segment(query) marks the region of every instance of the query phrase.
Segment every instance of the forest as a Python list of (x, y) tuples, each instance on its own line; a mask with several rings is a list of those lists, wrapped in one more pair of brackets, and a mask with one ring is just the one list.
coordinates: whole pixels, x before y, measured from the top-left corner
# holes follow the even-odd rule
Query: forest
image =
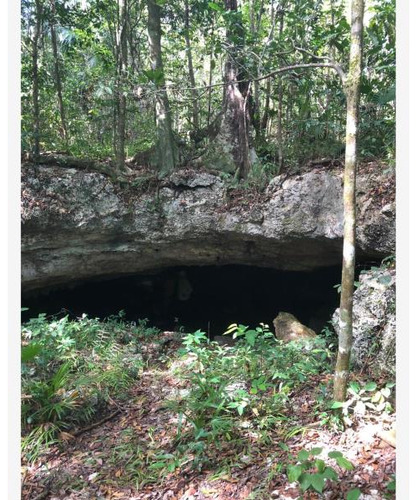
[(159, 499), (163, 500), (238, 499), (292, 499), (363, 500), (396, 498), (395, 273), (395, 89), (396, 81), (395, 0), (21, 0), (21, 212), (22, 234), (21, 415), (22, 499)]

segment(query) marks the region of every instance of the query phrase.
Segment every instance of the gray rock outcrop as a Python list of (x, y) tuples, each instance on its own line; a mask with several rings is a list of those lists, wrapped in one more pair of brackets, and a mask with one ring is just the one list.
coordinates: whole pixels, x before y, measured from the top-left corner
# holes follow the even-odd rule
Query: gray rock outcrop
[[(101, 279), (151, 271), (173, 266), (241, 264), (268, 267), (283, 270), (309, 270), (341, 263), (343, 227), (342, 178), (340, 171), (317, 169), (288, 177), (284, 174), (273, 179), (262, 194), (249, 190), (230, 190), (218, 175), (202, 171), (182, 170), (176, 172), (156, 189), (151, 189), (143, 178), (133, 177), (128, 187), (120, 187), (103, 174), (53, 166), (24, 164), (22, 168), (22, 289), (24, 293), (48, 287), (67, 285), (89, 279)], [(381, 179), (360, 174), (358, 184), (361, 190), (359, 194), (358, 258), (377, 259), (394, 253), (395, 241), (395, 206), (387, 207), (376, 197), (368, 196)]]
[[(353, 312), (353, 329), (352, 366), (361, 369), (372, 369), (373, 373), (378, 372), (395, 376), (396, 344), (396, 312), (395, 299), (396, 279), (395, 268), (380, 267), (361, 273), (358, 286), (354, 293)], [(339, 332), (339, 309), (337, 309), (331, 320), (337, 334)]]

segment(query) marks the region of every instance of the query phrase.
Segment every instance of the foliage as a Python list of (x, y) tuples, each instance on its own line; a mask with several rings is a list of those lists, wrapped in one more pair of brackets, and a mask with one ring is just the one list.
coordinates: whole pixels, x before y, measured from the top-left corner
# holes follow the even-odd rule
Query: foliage
[(371, 381), (362, 386), (358, 382), (354, 381), (349, 384), (348, 391), (348, 399), (344, 402), (333, 402), (330, 409), (341, 410), (344, 424), (350, 427), (353, 423), (352, 417), (363, 416), (367, 413), (377, 415), (383, 413), (389, 414), (394, 412), (393, 401), (393, 395), (392, 390), (395, 385), (393, 382), (387, 382), (383, 387), (379, 388), (375, 382)]
[(186, 365), (180, 365), (176, 373), (186, 384), (187, 389), (184, 395), (167, 401), (167, 406), (178, 414), (177, 441), (177, 449), (184, 453), (192, 455), (195, 467), (201, 468), (207, 460), (211, 459), (207, 450), (220, 449), (224, 444), (233, 441), (237, 447), (247, 433), (255, 433), (263, 440), (269, 441), (271, 433), (286, 425), (288, 420), (283, 413), (293, 389), (310, 376), (320, 373), (329, 369), (328, 361), (330, 354), (323, 341), (284, 343), (273, 336), (265, 324), (251, 330), (245, 325), (233, 324), (224, 334), (232, 333), (237, 342), (235, 346), (224, 346), (210, 341), (203, 332), (199, 330), (193, 334), (188, 334), (184, 339), (184, 357), (189, 360)]
[[(113, 0), (90, 0), (83, 2), (41, 2), (41, 14), (37, 13), (35, 0), (23, 0), (21, 26), (22, 38), (22, 150), (31, 152), (34, 146), (33, 61), (35, 23), (39, 14), (42, 28), (39, 44), (38, 69), (40, 112), (40, 142), (43, 150), (66, 150), (73, 155), (107, 159), (114, 156), (118, 105), (121, 93), (126, 99), (125, 156), (130, 157), (155, 145), (156, 137), (154, 105), (158, 81), (163, 77), (167, 83), (176, 136), (190, 147), (196, 134), (203, 137), (200, 145), (206, 146), (209, 135), (204, 132), (204, 127), (211, 125), (222, 108), (223, 92), (223, 64), (234, 45), (239, 47), (241, 60), (248, 78), (252, 81), (250, 108), (255, 131), (254, 141), (259, 158), (251, 174), (250, 184), (263, 185), (271, 174), (278, 171), (278, 155), (282, 151), (286, 167), (294, 168), (310, 159), (324, 157), (338, 158), (343, 154), (345, 97), (338, 77), (331, 69), (295, 70), (255, 83), (254, 78), (266, 75), (280, 67), (317, 61), (316, 57), (330, 57), (345, 67), (348, 59), (350, 29), (344, 1), (271, 2), (268, 7), (258, 0), (244, 0), (236, 13), (225, 9), (222, 2), (188, 1), (189, 11), (186, 21), (184, 1), (161, 2), (162, 13), (164, 74), (155, 74), (148, 61), (146, 1), (128, 1), (128, 66), (122, 83), (118, 78), (118, 55), (115, 44), (118, 19), (117, 3)], [(395, 3), (390, 0), (374, 0), (369, 9), (369, 18), (364, 34), (365, 52), (361, 108), (361, 155), (367, 157), (382, 157), (393, 161), (395, 153)], [(56, 87), (55, 61), (50, 30), (52, 23), (56, 32), (63, 105), (68, 129), (68, 139), (63, 136)], [(190, 47), (195, 86), (184, 75), (184, 68), (188, 67), (186, 35), (191, 41)], [(198, 101), (198, 116), (201, 130), (194, 130), (192, 114), (196, 94)], [(238, 20), (242, 33), (232, 28)]]
[(43, 313), (22, 325), (22, 392), (23, 396), (22, 411), (23, 450), (29, 462), (35, 460), (40, 452), (57, 441), (59, 435), (91, 420), (114, 399), (122, 400), (127, 397), (128, 388), (138, 377), (143, 365), (142, 357), (138, 350), (141, 339), (154, 335), (155, 329), (146, 328), (146, 320), (134, 325), (123, 322), (123, 313), (102, 322), (84, 315), (76, 320), (70, 320), (68, 316), (47, 318)]
[[(318, 458), (323, 452), (323, 448), (317, 447), (309, 450), (302, 449), (298, 452), (297, 457), (290, 456), (292, 462), (287, 467), (287, 478), (290, 483), (297, 482), (300, 488), (303, 493), (310, 490), (322, 494), (327, 482), (330, 481), (339, 481), (339, 475), (337, 471), (334, 467), (327, 465), (325, 460)], [(342, 453), (338, 451), (332, 451), (328, 453), (328, 458), (333, 459), (339, 468), (345, 470), (353, 470), (354, 467), (352, 463), (344, 457)], [(347, 500), (357, 500), (360, 495), (360, 491), (357, 489), (350, 491), (347, 495)]]

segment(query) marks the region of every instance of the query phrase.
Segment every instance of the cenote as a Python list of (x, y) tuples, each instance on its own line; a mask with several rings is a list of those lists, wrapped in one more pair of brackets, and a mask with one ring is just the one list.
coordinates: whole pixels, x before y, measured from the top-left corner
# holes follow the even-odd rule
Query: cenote
[(23, 296), (22, 306), (29, 308), (23, 314), (23, 321), (40, 313), (64, 315), (75, 317), (85, 313), (92, 317), (105, 318), (123, 311), (127, 320), (132, 321), (147, 318), (150, 325), (169, 330), (182, 328), (186, 331), (204, 330), (211, 336), (222, 334), (230, 324), (236, 322), (254, 327), (262, 322), (270, 325), (280, 311), (293, 313), (301, 322), (319, 332), (330, 319), (339, 302), (337, 287), (341, 279), (341, 266), (328, 267), (306, 272), (282, 271), (251, 266), (230, 265), (224, 266), (175, 267), (142, 274), (91, 281), (65, 287), (38, 291)]

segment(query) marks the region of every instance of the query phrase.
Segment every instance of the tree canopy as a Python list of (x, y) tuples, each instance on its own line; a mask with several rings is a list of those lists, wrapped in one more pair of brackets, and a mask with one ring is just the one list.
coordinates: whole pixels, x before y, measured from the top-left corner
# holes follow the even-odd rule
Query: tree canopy
[[(346, 97), (340, 75), (348, 68), (350, 31), (349, 12), (343, 0), (241, 0), (208, 1), (200, 0), (59, 0), (22, 0), (22, 150), (29, 152), (63, 150), (74, 156), (99, 159), (112, 158), (120, 168), (125, 158), (157, 148), (162, 139), (164, 155), (154, 154), (154, 166), (168, 170), (197, 156), (230, 173), (240, 168), (244, 178), (255, 162), (277, 173), (283, 163), (291, 166), (320, 157), (338, 157), (343, 152)], [(375, 0), (367, 6), (364, 34), (364, 65), (361, 86), (361, 156), (391, 159), (394, 153), (395, 83), (395, 3), (390, 0)], [(222, 141), (222, 132), (228, 142), (238, 140), (239, 158), (233, 152), (233, 165), (221, 161), (211, 145)], [(239, 119), (236, 110), (227, 119), (227, 101), (236, 103), (235, 96), (241, 99)]]

